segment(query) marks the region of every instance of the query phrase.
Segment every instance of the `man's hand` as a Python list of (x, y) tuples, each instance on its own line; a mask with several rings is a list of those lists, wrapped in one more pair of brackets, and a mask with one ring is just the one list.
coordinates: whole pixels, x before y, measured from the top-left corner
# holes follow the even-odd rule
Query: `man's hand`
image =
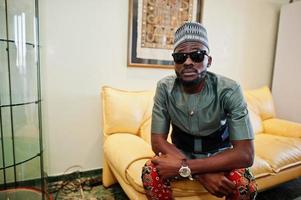
[(159, 175), (163, 178), (167, 178), (178, 175), (178, 171), (180, 168), (181, 167), (182, 159), (179, 158), (169, 154), (167, 154), (163, 155), (154, 157), (151, 161), (155, 165)]
[(226, 196), (234, 192), (236, 188), (235, 183), (234, 183), (226, 177), (224, 172), (220, 172), (218, 173), (208, 173), (196, 176), (198, 180), (208, 191), (210, 193), (215, 196), (220, 197)]

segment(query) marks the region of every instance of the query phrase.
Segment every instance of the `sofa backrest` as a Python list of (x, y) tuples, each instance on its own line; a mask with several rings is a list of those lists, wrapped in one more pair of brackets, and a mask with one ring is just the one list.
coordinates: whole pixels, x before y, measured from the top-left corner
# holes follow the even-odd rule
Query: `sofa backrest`
[[(153, 102), (154, 91), (129, 91), (121, 90), (106, 86), (105, 85), (102, 89), (103, 119), (103, 131), (105, 135), (108, 135), (116, 133), (129, 133), (137, 135), (141, 137), (148, 142), (150, 142), (150, 125)], [(275, 112), (274, 105), (271, 93), (268, 87), (263, 87), (258, 89), (245, 91), (244, 93), (248, 106), (250, 117), (253, 127), (255, 133), (259, 133), (263, 132), (263, 126), (262, 121), (276, 117), (275, 116)]]
[(244, 94), (246, 98), (249, 108), (253, 110), (257, 115), (259, 115), (262, 120), (266, 120), (268, 119), (275, 118), (276, 115), (272, 95), (269, 88), (267, 87), (263, 87), (258, 89), (252, 90), (247, 90)]
[(249, 114), (253, 128), (255, 133), (261, 133), (263, 130), (263, 121), (268, 119), (275, 118), (276, 114), (275, 113), (274, 103), (273, 100), (272, 95), (269, 88), (267, 87), (262, 87), (262, 88), (251, 90), (246, 90), (244, 93), (247, 102), (249, 113)]
[(103, 120), (103, 131), (105, 135), (108, 135), (116, 133), (125, 133), (138, 134), (140, 126), (148, 119), (150, 118), (153, 101), (154, 91), (135, 91), (135, 92), (116, 89), (105, 85), (102, 89), (102, 98)]

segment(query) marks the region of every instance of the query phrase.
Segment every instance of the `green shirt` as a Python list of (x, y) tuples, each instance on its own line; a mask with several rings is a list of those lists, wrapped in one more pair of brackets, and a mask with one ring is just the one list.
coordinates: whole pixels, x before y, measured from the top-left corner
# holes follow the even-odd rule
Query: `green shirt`
[(253, 139), (254, 135), (248, 114), (247, 106), (243, 96), (241, 88), (238, 83), (228, 78), (209, 72), (208, 71), (204, 86), (201, 92), (194, 94), (188, 94), (184, 92), (182, 86), (174, 75), (164, 78), (158, 82), (156, 92), (154, 99), (154, 104), (152, 114), (152, 121), (151, 132), (158, 134), (168, 134), (170, 125), (172, 123), (184, 131), (195, 136), (206, 136), (218, 130), (223, 125), (227, 123), (228, 127), (230, 140), (238, 140)]

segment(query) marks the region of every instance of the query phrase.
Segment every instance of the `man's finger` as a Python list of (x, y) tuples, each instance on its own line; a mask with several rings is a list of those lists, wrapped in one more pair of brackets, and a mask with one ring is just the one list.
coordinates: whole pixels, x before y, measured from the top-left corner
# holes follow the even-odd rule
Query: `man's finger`
[(236, 188), (236, 184), (232, 181), (230, 180), (226, 177), (224, 177), (223, 182), (226, 189), (233, 192), (233, 190), (237, 189)]
[[(220, 197), (221, 196), (225, 196), (229, 194), (229, 193), (225, 187), (223, 186), (219, 186), (221, 187), (216, 187), (214, 191), (215, 194)], [(230, 194), (232, 192), (231, 190)]]
[(225, 178), (222, 183), (223, 193), (224, 191), (225, 195), (228, 195), (234, 192), (236, 188), (235, 184), (231, 181), (229, 180), (225, 177)]
[(155, 157), (151, 159), (151, 162), (156, 165), (158, 164), (158, 161), (157, 157)]

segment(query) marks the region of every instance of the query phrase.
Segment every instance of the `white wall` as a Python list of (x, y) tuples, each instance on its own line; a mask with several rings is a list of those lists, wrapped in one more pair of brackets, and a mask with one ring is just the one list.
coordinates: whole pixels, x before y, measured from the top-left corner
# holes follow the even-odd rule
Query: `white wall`
[(204, 16), (204, 22), (208, 29), (210, 43), (212, 47), (213, 62), (212, 71), (223, 74), (240, 82), (244, 88), (250, 89), (266, 85), (270, 85), (272, 77), (271, 70), (272, 72), (274, 52), (279, 11), (279, 5), (268, 2), (270, 1), (256, 0), (224, 0), (220, 1), (216, 0), (211, 1), (207, 0), (205, 5)]
[[(99, 92), (102, 85), (109, 85), (120, 88), (133, 90), (148, 89), (153, 89), (157, 80), (173, 72), (173, 70), (155, 69), (128, 68), (126, 63), (127, 47), (128, 1), (122, 0), (40, 0), (40, 17), (41, 57), (43, 72), (43, 81), (44, 105), (43, 110), (45, 139), (47, 147), (46, 151), (49, 171), (49, 175), (56, 175), (61, 174), (69, 167), (73, 165), (81, 165), (84, 170), (88, 170), (102, 167), (102, 158), (101, 113)], [(279, 8), (280, 5), (267, 0), (207, 0), (204, 7), (203, 22), (208, 28), (211, 51), (214, 61), (211, 71), (229, 76), (242, 83), (244, 88), (253, 88), (265, 85), (270, 85)]]
[(273, 80), (272, 91), (275, 105), (276, 109), (277, 117), (284, 119), (293, 121), (301, 123), (301, 108), (300, 104), (301, 98), (300, 78), (301, 70), (300, 60), (301, 52), (301, 25), (300, 21), (301, 17), (301, 1), (281, 7), (281, 11), (277, 44), (277, 48), (275, 60), (274, 75)]

